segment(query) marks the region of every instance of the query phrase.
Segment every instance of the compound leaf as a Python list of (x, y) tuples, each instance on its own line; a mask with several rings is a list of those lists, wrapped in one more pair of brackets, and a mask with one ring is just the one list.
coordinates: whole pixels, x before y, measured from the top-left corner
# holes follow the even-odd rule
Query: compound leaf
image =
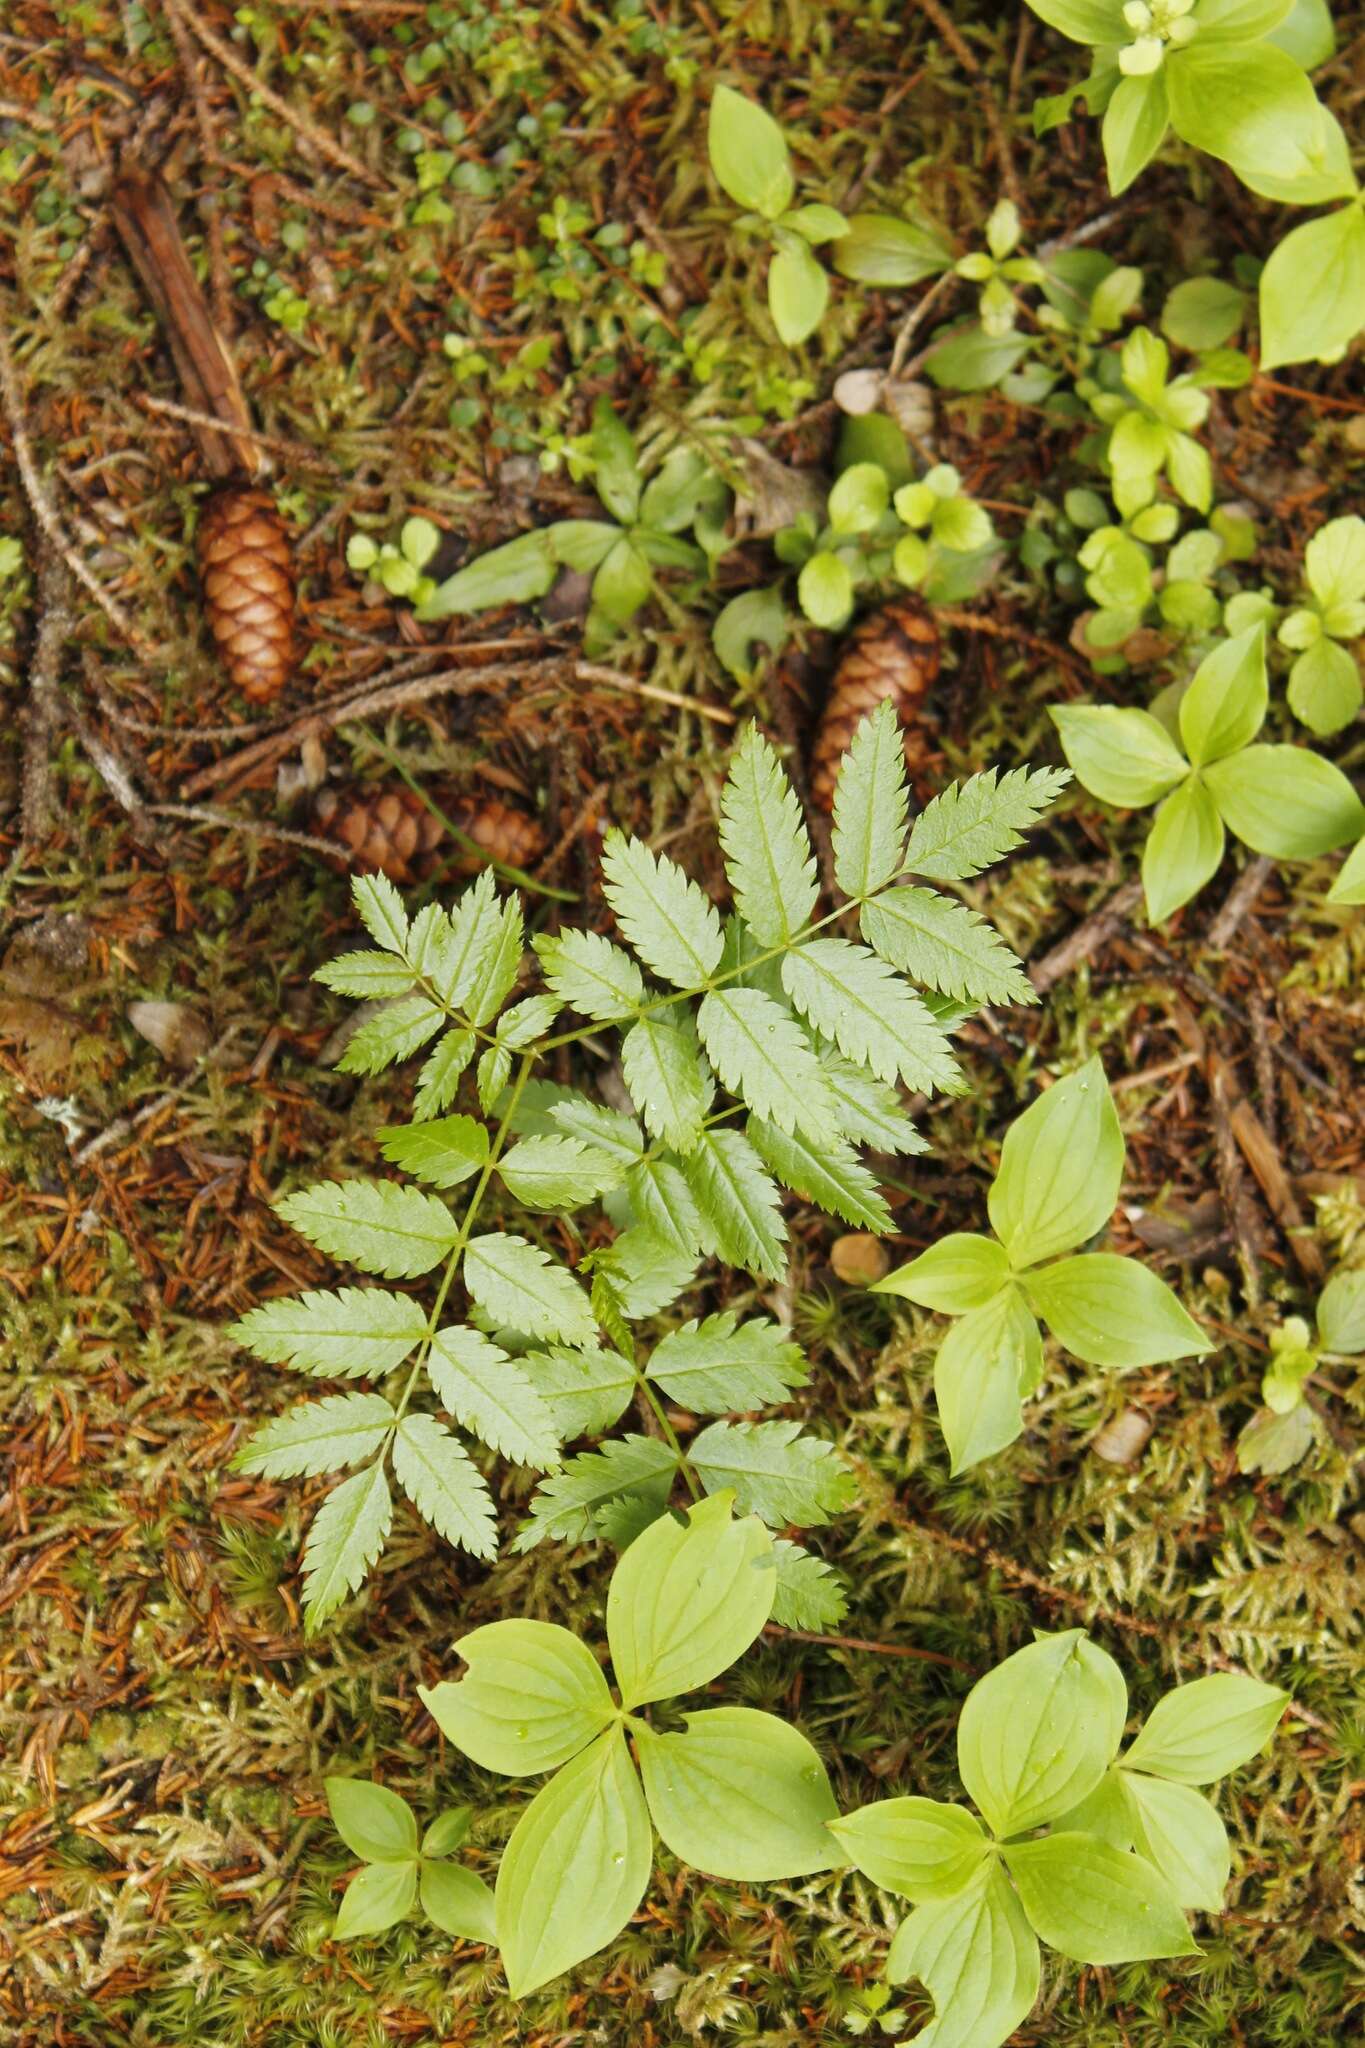
[(485, 1163), (490, 1146), (486, 1128), (471, 1116), (455, 1115), (405, 1125), (381, 1128), (375, 1137), (386, 1160), (435, 1187), (446, 1190), (474, 1176)]
[(788, 1011), (759, 989), (734, 986), (710, 991), (700, 1004), (696, 1019), (699, 1038), (722, 1084), (754, 1111), (788, 1132), (800, 1129), (816, 1140), (832, 1138), (835, 1133), (833, 1109), (815, 1050)]
[(419, 1412), (407, 1414), (400, 1423), (393, 1444), (393, 1472), (406, 1497), (447, 1542), (491, 1561), (497, 1551), (495, 1514), (486, 1483), (461, 1444), (434, 1418)]
[(299, 1406), (259, 1428), (233, 1459), (235, 1469), (276, 1478), (315, 1475), (352, 1466), (379, 1449), (395, 1420), (394, 1410), (386, 1399), (375, 1393), (356, 1392), (329, 1396)]
[(428, 1321), (416, 1300), (381, 1289), (344, 1288), (335, 1291), (311, 1290), (298, 1296), (261, 1304), (230, 1325), (228, 1334), (260, 1359), (324, 1378), (380, 1377), (400, 1364), (425, 1333)]
[(690, 1020), (644, 1015), (631, 1027), (621, 1043), (621, 1064), (626, 1086), (650, 1133), (679, 1150), (687, 1150), (696, 1141), (707, 1106), (707, 1091), (695, 1035)]
[(747, 1132), (757, 1151), (782, 1184), (833, 1215), (878, 1234), (891, 1228), (892, 1216), (873, 1179), (850, 1146), (835, 1138), (817, 1146), (802, 1133), (787, 1133), (762, 1117), (749, 1118)]
[(709, 1494), (730, 1488), (741, 1511), (758, 1515), (772, 1526), (817, 1527), (848, 1506), (856, 1493), (856, 1479), (830, 1443), (800, 1434), (800, 1424), (789, 1419), (755, 1423), (714, 1422), (701, 1432), (689, 1446), (688, 1456)]
[(605, 838), (602, 860), (603, 888), (625, 938), (647, 967), (674, 986), (690, 989), (702, 984), (719, 963), (723, 943), (720, 919), (714, 905), (672, 860), (655, 855), (648, 846), (613, 829)]
[(1022, 843), (1022, 834), (1036, 824), (1071, 779), (1069, 771), (1049, 768), (1032, 770), (1021, 768), (1001, 774), (993, 769), (953, 785), (931, 801), (915, 821), (906, 852), (904, 871), (937, 881), (962, 881), (993, 865)]
[(908, 804), (902, 731), (894, 703), (886, 698), (859, 725), (839, 769), (834, 798), (833, 852), (836, 883), (850, 898), (862, 898), (883, 887), (899, 869), (905, 838)]
[(530, 1506), (530, 1520), (519, 1530), (513, 1549), (524, 1553), (549, 1536), (568, 1542), (587, 1541), (597, 1533), (595, 1519), (599, 1511), (625, 1494), (671, 1481), (677, 1469), (677, 1457), (669, 1446), (657, 1438), (627, 1436), (604, 1444), (600, 1451), (579, 1453), (540, 1487)]
[(753, 1147), (741, 1133), (723, 1128), (704, 1131), (681, 1168), (696, 1203), (706, 1235), (708, 1249), (726, 1262), (775, 1279), (780, 1278), (786, 1265), (782, 1248), (787, 1234), (777, 1190)]
[(464, 1263), (464, 1281), (471, 1297), (495, 1323), (525, 1332), (529, 1335), (586, 1346), (594, 1341), (595, 1324), (589, 1303), (580, 1286), (564, 1268), (554, 1264), (543, 1250), (517, 1235), (498, 1232), (474, 1238), (468, 1243)]
[(771, 747), (755, 725), (748, 725), (733, 757), (721, 798), (720, 839), (736, 907), (750, 930), (765, 947), (784, 944), (807, 925), (819, 893), (815, 861), (798, 800)]
[(850, 1060), (888, 1082), (898, 1077), (917, 1090), (954, 1092), (960, 1084), (960, 1072), (948, 1048), (945, 1034), (919, 999), (883, 960), (866, 948), (841, 938), (814, 939), (788, 952), (782, 963), (783, 986), (796, 1008)]
[(334, 1488), (323, 1502), (313, 1520), (304, 1549), (306, 1631), (310, 1634), (359, 1586), (383, 1548), (392, 1521), (392, 1500), (382, 1463), (377, 1462)]
[(290, 1194), (275, 1205), (282, 1218), (321, 1251), (386, 1278), (410, 1278), (426, 1272), (451, 1250), (458, 1237), (458, 1226), (448, 1207), (436, 1197), (398, 1182), (355, 1180), (320, 1183)]
[(559, 1464), (559, 1448), (551, 1417), (531, 1381), (507, 1354), (480, 1332), (457, 1324), (437, 1332), (427, 1359), (427, 1374), (443, 1407), (482, 1441), (512, 1461), (544, 1470)]
[(860, 926), (864, 938), (882, 959), (930, 987), (955, 998), (976, 1003), (1036, 1003), (1037, 994), (1017, 958), (984, 917), (936, 891), (915, 887), (888, 889), (861, 907)]
[(792, 1387), (803, 1384), (808, 1377), (802, 1353), (779, 1326), (763, 1317), (739, 1323), (733, 1312), (721, 1312), (699, 1322), (693, 1319), (663, 1337), (644, 1369), (667, 1396), (692, 1413), (719, 1415), (741, 1413), (785, 1401)]
[(645, 999), (645, 986), (638, 966), (623, 950), (597, 932), (568, 929), (553, 936), (540, 934), (533, 941), (547, 984), (566, 1006), (597, 1022), (613, 1022), (635, 1014)]

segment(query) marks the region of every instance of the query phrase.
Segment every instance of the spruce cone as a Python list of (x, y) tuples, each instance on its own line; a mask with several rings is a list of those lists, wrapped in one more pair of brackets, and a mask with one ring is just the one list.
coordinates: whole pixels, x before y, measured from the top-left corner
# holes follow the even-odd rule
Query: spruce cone
[(251, 702), (263, 705), (276, 697), (295, 667), (294, 612), (295, 595), (291, 551), (286, 529), (267, 491), (243, 486), (229, 486), (214, 493), (202, 512), (196, 540), (210, 628), (232, 681)]
[[(353, 857), (348, 865), (361, 872), (379, 871), (400, 885), (427, 878), (447, 860), (456, 873), (473, 873), (480, 864), (453, 844), (443, 824), (410, 788), (367, 788), (321, 792), (316, 801), (315, 816), (325, 834), (350, 849)], [(443, 806), (460, 829), (492, 858), (506, 866), (530, 868), (544, 852), (544, 835), (537, 819), (490, 795)]]
[(940, 670), (940, 637), (930, 613), (917, 599), (901, 596), (863, 620), (845, 642), (811, 752), (809, 779), (812, 801), (831, 812), (839, 766), (859, 724), (884, 697), (893, 699), (903, 728), (906, 760), (912, 775), (923, 767), (928, 749), (917, 718)]

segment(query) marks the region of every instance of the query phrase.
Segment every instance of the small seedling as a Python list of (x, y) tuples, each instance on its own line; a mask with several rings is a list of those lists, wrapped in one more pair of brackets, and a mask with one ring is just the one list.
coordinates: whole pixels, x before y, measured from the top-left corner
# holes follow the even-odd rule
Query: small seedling
[(463, 1940), (489, 1944), (495, 1940), (493, 1891), (475, 1873), (447, 1860), (464, 1844), (470, 1824), (470, 1808), (460, 1806), (441, 1813), (420, 1838), (412, 1809), (400, 1795), (368, 1780), (332, 1776), (323, 1781), (332, 1820), (344, 1843), (366, 1866), (350, 1881), (333, 1929), (339, 1940), (378, 1935), (411, 1915), (415, 1903), (440, 1930)]
[(1278, 628), (1279, 643), (1297, 652), (1289, 678), (1288, 697), (1292, 711), (1316, 736), (1329, 736), (1345, 728), (1357, 715), (1363, 700), (1358, 660), (1343, 643), (1357, 640), (1365, 631), (1365, 521), (1355, 514), (1330, 521), (1307, 543), (1303, 567), (1309, 592), (1308, 603), (1290, 611)]
[[(543, 597), (563, 567), (591, 576), (591, 608), (585, 633), (589, 649), (600, 644), (632, 619), (655, 592), (654, 571), (673, 568), (696, 575), (706, 569), (708, 552), (717, 549), (729, 499), (724, 485), (695, 449), (675, 448), (647, 481), (641, 472), (635, 439), (605, 399), (597, 401), (592, 431), (579, 455), (579, 467), (590, 473), (608, 519), (568, 519), (523, 535), (477, 558), (424, 596), (417, 616), (428, 621)], [(690, 528), (701, 544), (682, 538)]]
[(434, 581), (423, 573), (440, 545), (441, 533), (433, 523), (421, 517), (411, 517), (403, 524), (397, 546), (389, 542), (378, 544), (367, 534), (354, 533), (347, 542), (346, 557), (348, 567), (380, 583), (391, 595), (408, 598), (417, 606), (425, 604), (437, 588)]
[(1144, 710), (1081, 705), (1051, 707), (1066, 757), (1085, 789), (1120, 808), (1160, 804), (1143, 854), (1142, 871), (1148, 917), (1158, 924), (1196, 895), (1221, 864), (1227, 831), (1254, 851), (1274, 858), (1310, 859), (1356, 839), (1365, 831), (1365, 811), (1342, 770), (1308, 749), (1255, 742), (1268, 708), (1264, 627), (1258, 624), (1213, 646), (1179, 700), (1176, 732)]
[(1316, 1439), (1320, 1425), (1307, 1397), (1307, 1388), (1324, 1357), (1356, 1359), (1365, 1353), (1365, 1271), (1349, 1271), (1336, 1274), (1323, 1290), (1316, 1308), (1316, 1337), (1303, 1317), (1289, 1317), (1269, 1338), (1271, 1361), (1261, 1383), (1264, 1406), (1243, 1428), (1237, 1443), (1238, 1466), (1243, 1472), (1281, 1473), (1302, 1459)]
[(742, 231), (766, 239), (772, 246), (767, 282), (768, 306), (779, 337), (787, 346), (796, 347), (816, 332), (829, 299), (829, 278), (812, 251), (846, 235), (850, 225), (838, 210), (820, 202), (792, 208), (796, 188), (789, 150), (778, 123), (763, 109), (733, 89), (721, 86), (712, 98), (708, 128), (708, 145), (712, 172), (727, 195), (746, 211), (735, 225)]
[(1102, 1064), (1095, 1058), (1043, 1094), (1013, 1123), (1004, 1140), (998, 1171), (986, 1200), (994, 1236), (952, 1233), (878, 1283), (874, 1289), (959, 1318), (938, 1351), (933, 1374), (939, 1417), (956, 1474), (1012, 1443), (1023, 1431), (1022, 1401), (1040, 1384), (1044, 1365), (1040, 1317), (1061, 1345), (1089, 1365), (1126, 1370), (1208, 1353), (1213, 1348), (1167, 1285), (1134, 1259), (1104, 1252), (1062, 1257), (1106, 1227), (1117, 1204), (1126, 1151)]
[(1022, 284), (1039, 285), (1043, 279), (1042, 266), (1031, 256), (1015, 254), (1022, 233), (1018, 209), (1011, 200), (1000, 200), (985, 223), (986, 249), (971, 252), (957, 261), (954, 268), (957, 275), (981, 286), (978, 309), (982, 330), (993, 338), (1010, 333), (1015, 326), (1018, 312), (1014, 288)]

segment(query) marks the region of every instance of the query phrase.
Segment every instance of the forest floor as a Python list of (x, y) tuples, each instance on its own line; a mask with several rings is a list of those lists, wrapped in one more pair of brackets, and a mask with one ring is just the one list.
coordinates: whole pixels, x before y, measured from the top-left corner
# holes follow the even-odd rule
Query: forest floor
[[(4, 1305), (0, 1506), (0, 2036), (22, 2048), (506, 2042), (669, 2048), (696, 2037), (785, 2047), (850, 2038), (886, 1947), (877, 1895), (845, 1875), (750, 1890), (663, 1866), (634, 1925), (604, 1960), (514, 2006), (492, 1957), (412, 1924), (377, 1943), (335, 1944), (329, 1926), (351, 1860), (325, 1817), (323, 1771), (371, 1768), (430, 1814), (462, 1780), (417, 1699), (465, 1626), (509, 1611), (571, 1615), (601, 1604), (601, 1572), (547, 1551), (478, 1567), (410, 1521), (365, 1593), (305, 1644), (296, 1603), (299, 1537), (322, 1487), (235, 1477), (228, 1461), (250, 1423), (284, 1405), (287, 1375), (246, 1361), (223, 1328), (263, 1293), (327, 1276), (268, 1206), (286, 1179), (372, 1165), (374, 1128), (407, 1114), (407, 1074), (359, 1083), (329, 1067), (343, 1006), (309, 977), (353, 932), (346, 877), (316, 835), (315, 788), (412, 780), (442, 804), (493, 793), (538, 814), (546, 836), (530, 912), (603, 922), (595, 827), (628, 824), (722, 889), (712, 827), (731, 730), (753, 711), (799, 754), (808, 715), (769, 669), (740, 690), (714, 657), (705, 612), (653, 606), (588, 670), (575, 634), (521, 610), (429, 629), (345, 566), (345, 537), (424, 513), (447, 532), (440, 566), (583, 505), (566, 472), (539, 464), (608, 394), (646, 444), (684, 417), (702, 441), (743, 430), (782, 465), (828, 464), (838, 371), (886, 361), (919, 294), (838, 288), (817, 343), (787, 352), (755, 312), (753, 256), (706, 197), (701, 111), (718, 76), (747, 84), (794, 136), (807, 196), (897, 209), (912, 194), (969, 247), (1004, 188), (1019, 192), (1030, 245), (1082, 231), (1149, 276), (1149, 304), (1200, 262), (1263, 247), (1264, 216), (1214, 164), (1168, 164), (1111, 207), (1091, 122), (1033, 141), (1027, 109), (1071, 76), (1057, 43), (1019, 10), (918, 4), (540, 0), (257, 0), (237, 9), (166, 0), (11, 0), (0, 33), (0, 192), (17, 230), (5, 266), (9, 419), (103, 604), (39, 544), (17, 462), (0, 474), (0, 533), (23, 541), (27, 567), (0, 581), (0, 660), (14, 689), (0, 747), (0, 1284)], [(838, 1226), (799, 1211), (783, 1307), (814, 1364), (797, 1406), (854, 1461), (861, 1504), (819, 1538), (853, 1589), (845, 1637), (826, 1646), (769, 1641), (745, 1662), (742, 1697), (799, 1716), (841, 1778), (938, 1794), (953, 1785), (952, 1730), (965, 1689), (1035, 1628), (1085, 1623), (1123, 1661), (1135, 1700), (1220, 1664), (1272, 1677), (1295, 1694), (1283, 1737), (1225, 1796), (1236, 1879), (1198, 1958), (1105, 1971), (1058, 1964), (1018, 2042), (1055, 2048), (1307, 2048), (1365, 2025), (1359, 1877), (1365, 1784), (1358, 1381), (1337, 1370), (1315, 1451), (1282, 1478), (1243, 1479), (1234, 1459), (1279, 1315), (1310, 1312), (1325, 1273), (1365, 1245), (1365, 1136), (1359, 1075), (1365, 919), (1323, 904), (1333, 865), (1225, 867), (1201, 899), (1154, 935), (1132, 893), (1144, 821), (1069, 796), (978, 898), (1044, 989), (1037, 1009), (984, 1013), (962, 1033), (972, 1092), (929, 1113), (930, 1154), (887, 1178), (903, 1258), (943, 1229), (977, 1227), (994, 1147), (1036, 1068), (1102, 1052), (1130, 1146), (1117, 1248), (1142, 1249), (1222, 1341), (1210, 1357), (1117, 1377), (1055, 1362), (1017, 1446), (953, 1480), (931, 1403), (933, 1321), (841, 1284), (829, 1265)], [(134, 145), (159, 159), (236, 345), (300, 558), (305, 664), (265, 715), (235, 697), (205, 639), (188, 535), (202, 482), (170, 361), (104, 211), (111, 166)], [(979, 602), (999, 633), (946, 629), (944, 682), (924, 713), (936, 777), (1059, 758), (1046, 704), (1135, 683), (1088, 675), (1060, 600), (1011, 565)], [(1252, 504), (1269, 558), (1292, 564), (1321, 518), (1359, 505), (1365, 412), (1348, 365), (1216, 394), (1219, 493)], [(1053, 456), (1029, 415), (995, 392), (932, 395), (936, 441), (1010, 534), (1047, 484)], [(1339, 113), (1365, 93), (1365, 43), (1340, 21)], [(489, 1793), (474, 1841), (489, 1868), (512, 1808)], [(740, 562), (749, 581), (774, 572), (759, 543)], [(44, 614), (66, 650), (36, 659)]]

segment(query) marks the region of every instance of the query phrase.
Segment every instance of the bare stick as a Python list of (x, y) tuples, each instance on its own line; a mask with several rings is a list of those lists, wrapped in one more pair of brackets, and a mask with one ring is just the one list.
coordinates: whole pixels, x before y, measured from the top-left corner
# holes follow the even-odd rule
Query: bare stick
[(25, 717), (25, 738), (21, 806), (21, 836), (24, 844), (38, 844), (46, 838), (50, 827), (52, 804), (50, 747), (52, 736), (61, 721), (60, 667), (62, 650), (74, 630), (71, 581), (64, 558), (46, 543), (40, 543), (37, 595), (38, 623), (29, 675), (29, 694)]
[(1258, 855), (1249, 861), (1240, 874), (1208, 928), (1207, 944), (1217, 950), (1225, 950), (1254, 905), (1275, 864), (1268, 856)]
[(196, 13), (184, 11), (180, 0), (165, 0), (168, 13), (177, 15), (225, 69), (262, 102), (280, 116), (298, 137), (305, 150), (315, 152), (370, 186), (386, 188), (386, 181), (379, 177), (263, 81), (253, 69)]
[(1132, 881), (1120, 886), (1091, 914), (1029, 970), (1033, 985), (1040, 995), (1045, 993), (1058, 981), (1092, 958), (1115, 934), (1141, 902), (1143, 893), (1141, 881)]
[(122, 636), (145, 656), (153, 652), (122, 608), (105, 591), (69, 543), (36, 464), (25, 421), (23, 401), (17, 370), (3, 322), (0, 318), (0, 394), (23, 486), (35, 520), (71, 573), (94, 598)]

